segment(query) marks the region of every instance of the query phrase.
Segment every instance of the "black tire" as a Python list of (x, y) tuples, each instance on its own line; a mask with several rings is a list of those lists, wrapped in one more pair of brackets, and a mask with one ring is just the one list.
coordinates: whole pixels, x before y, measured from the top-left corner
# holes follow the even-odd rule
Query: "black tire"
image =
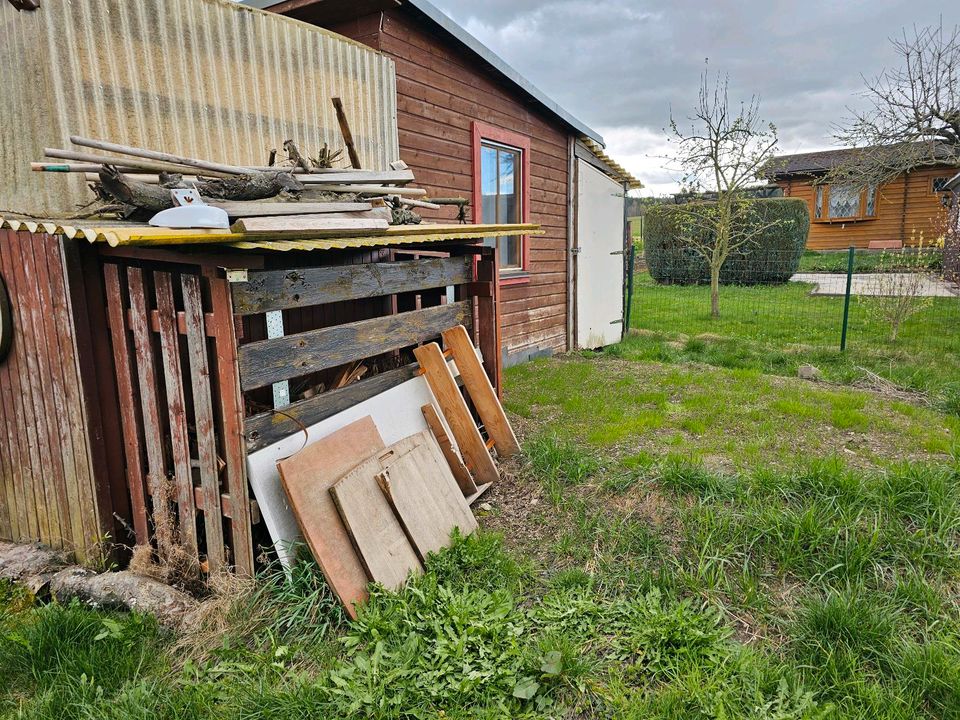
[(14, 327), (13, 329), (10, 300), (5, 283), (2, 276), (0, 276), (0, 362), (3, 362), (9, 354), (12, 344)]

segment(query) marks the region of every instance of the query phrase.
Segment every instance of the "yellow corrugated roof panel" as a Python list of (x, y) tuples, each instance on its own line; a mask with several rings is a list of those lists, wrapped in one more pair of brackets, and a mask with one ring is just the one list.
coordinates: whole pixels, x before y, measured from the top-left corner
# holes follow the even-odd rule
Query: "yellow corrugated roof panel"
[(70, 239), (79, 238), (93, 243), (100, 242), (114, 246), (167, 246), (216, 244), (247, 250), (287, 251), (292, 250), (322, 250), (361, 247), (387, 246), (516, 235), (536, 235), (544, 233), (537, 224), (488, 225), (456, 224), (429, 224), (392, 226), (381, 234), (346, 237), (312, 237), (300, 231), (292, 232), (251, 233), (235, 232), (228, 229), (183, 229), (161, 228), (135, 223), (118, 222), (110, 225), (84, 227), (81, 221), (41, 220), (0, 217), (0, 228), (62, 235)]

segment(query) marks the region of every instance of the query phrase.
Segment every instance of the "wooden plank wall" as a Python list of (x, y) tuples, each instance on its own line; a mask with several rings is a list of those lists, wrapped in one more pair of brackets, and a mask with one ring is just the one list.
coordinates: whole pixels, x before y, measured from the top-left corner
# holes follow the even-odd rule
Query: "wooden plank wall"
[[(567, 132), (559, 123), (536, 112), (515, 90), (492, 80), (494, 74), (447, 40), (431, 33), (408, 12), (397, 9), (334, 25), (329, 28), (388, 54), (396, 62), (399, 141), (402, 159), (413, 169), (418, 183), (432, 195), (472, 197), (471, 122), (476, 120), (531, 137), (530, 221), (541, 224), (547, 233), (530, 239), (530, 283), (502, 287), (500, 296), (503, 352), (507, 364), (544, 352), (566, 350), (566, 322)], [(324, 23), (307, 8), (292, 15), (309, 22)], [(425, 211), (425, 217), (451, 219), (451, 209), (431, 214)]]
[(251, 516), (241, 433), (242, 411), (236, 369), (236, 341), (228, 283), (214, 271), (176, 265), (106, 261), (102, 266), (124, 445), (126, 479), (138, 544), (170, 542), (171, 534), (163, 529), (174, 527), (173, 538), (214, 572), (229, 567), (251, 576), (254, 571)]
[(102, 506), (94, 468), (94, 453), (89, 440), (88, 409), (79, 368), (78, 333), (74, 317), (64, 240), (53, 236), (0, 230), (0, 270), (12, 302), (14, 337), (11, 353), (0, 367), (0, 537), (18, 541), (38, 541), (75, 552), (80, 560), (92, 559), (104, 532), (113, 524), (102, 517), (111, 510)]
[[(233, 307), (246, 330), (238, 351), (240, 381), (246, 403), (245, 434), (249, 453), (281, 439), (416, 375), (411, 348), (438, 338), (444, 330), (460, 325), (476, 329), (475, 339), (486, 359), (485, 369), (498, 387), (499, 369), (495, 327), (494, 287), (490, 279), (493, 264), (492, 250), (466, 246), (448, 251), (420, 258), (403, 252), (392, 262), (351, 262), (367, 254), (331, 256), (335, 264), (248, 271), (248, 281), (232, 283)], [(264, 323), (264, 312), (282, 311), (284, 319), (284, 336), (265, 340), (259, 329)], [(270, 387), (275, 383), (288, 382), (290, 403), (274, 413)], [(367, 368), (365, 377), (338, 388), (336, 381), (360, 363)]]
[(941, 202), (942, 194), (931, 192), (933, 178), (949, 176), (956, 170), (947, 168), (929, 168), (910, 173), (881, 188), (878, 195), (877, 214), (874, 219), (852, 222), (817, 222), (813, 219), (815, 210), (815, 188), (811, 182), (804, 180), (783, 180), (778, 183), (784, 190), (784, 196), (803, 198), (807, 203), (811, 219), (808, 247), (815, 250), (845, 249), (852, 245), (865, 249), (871, 241), (899, 240), (906, 245), (918, 243), (922, 233), (926, 245), (940, 233), (944, 215), (944, 207)]

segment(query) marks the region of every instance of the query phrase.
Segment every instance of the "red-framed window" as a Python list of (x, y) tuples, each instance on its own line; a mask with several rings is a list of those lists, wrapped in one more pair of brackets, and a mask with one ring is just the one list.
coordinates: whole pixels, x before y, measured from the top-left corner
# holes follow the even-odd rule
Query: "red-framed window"
[[(473, 218), (475, 223), (498, 224), (529, 222), (530, 180), (530, 137), (475, 121), (473, 125)], [(506, 236), (497, 238), (501, 285), (529, 282), (529, 244), (527, 236)]]

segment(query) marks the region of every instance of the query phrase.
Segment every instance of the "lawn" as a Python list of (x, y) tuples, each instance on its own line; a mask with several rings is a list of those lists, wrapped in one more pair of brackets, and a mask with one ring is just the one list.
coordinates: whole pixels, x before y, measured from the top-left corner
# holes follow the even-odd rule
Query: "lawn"
[(840, 352), (843, 311), (843, 297), (810, 296), (811, 285), (792, 282), (777, 286), (722, 287), (720, 297), (721, 318), (710, 318), (708, 286), (658, 286), (644, 273), (637, 277), (632, 309), (632, 327), (641, 333), (632, 335), (620, 350), (624, 358), (672, 363), (696, 362), (729, 368), (750, 369), (769, 374), (794, 376), (800, 364), (814, 364), (830, 382), (849, 384), (870, 380), (872, 372), (904, 389), (927, 394), (931, 401), (960, 406), (960, 298), (933, 298), (904, 323), (896, 342), (890, 342), (890, 327), (870, 312), (874, 298), (852, 298), (846, 352)]
[[(187, 632), (166, 632), (152, 618), (37, 601), (24, 590), (0, 584), (0, 718), (147, 719), (468, 718), (857, 719), (960, 718), (960, 419), (944, 401), (956, 360), (941, 352), (939, 365), (908, 335), (896, 348), (875, 341), (869, 352), (845, 355), (785, 338), (827, 336), (801, 286), (774, 289), (808, 315), (788, 328), (731, 316), (713, 324), (694, 307), (700, 289), (681, 289), (690, 309), (677, 312), (669, 329), (649, 327), (650, 313), (638, 319), (644, 330), (605, 352), (536, 360), (507, 370), (505, 402), (525, 451), (478, 507), (482, 531), (429, 560), (426, 572), (397, 594), (377, 589), (356, 622), (345, 619), (312, 563), (299, 564), (292, 576), (269, 570), (255, 581), (220, 580)], [(862, 363), (893, 354), (889, 377), (913, 377), (908, 389), (863, 384)], [(816, 359), (826, 378), (817, 382), (795, 378), (796, 363)]]

